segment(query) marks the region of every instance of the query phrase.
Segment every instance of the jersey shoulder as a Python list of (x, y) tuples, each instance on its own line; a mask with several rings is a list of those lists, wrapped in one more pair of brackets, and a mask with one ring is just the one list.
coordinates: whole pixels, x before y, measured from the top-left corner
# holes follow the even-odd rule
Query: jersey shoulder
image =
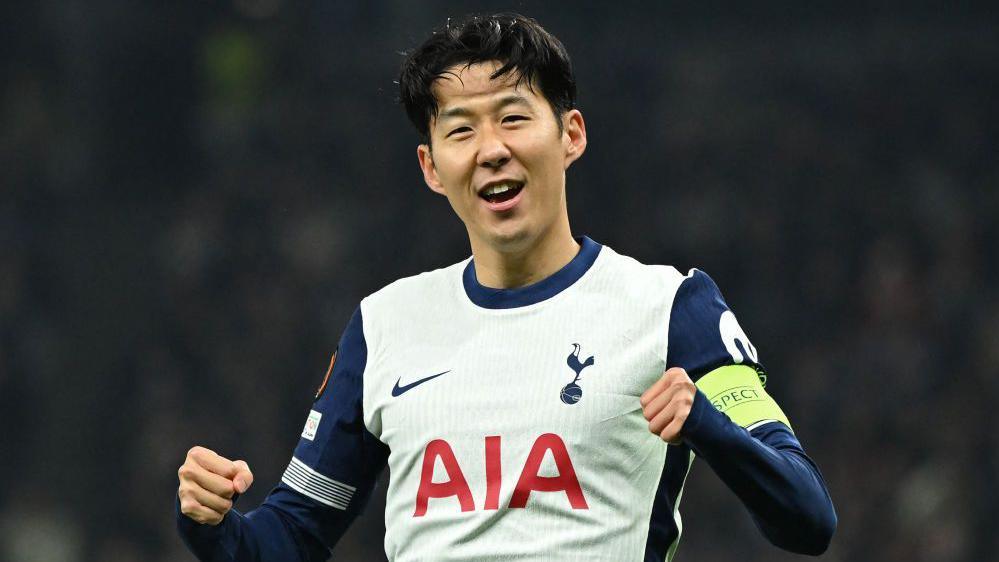
[(362, 299), (362, 308), (375, 312), (390, 311), (394, 314), (403, 314), (438, 304), (441, 299), (453, 298), (453, 291), (460, 286), (461, 275), (470, 258), (460, 262), (441, 268), (398, 279)]
[(757, 351), (741, 327), (713, 279), (701, 269), (691, 268), (684, 273), (670, 265), (648, 265), (605, 247), (606, 257), (601, 273), (611, 285), (615, 296), (633, 304), (665, 320), (668, 334), (666, 345), (667, 365), (684, 367), (692, 377), (696, 378), (720, 366), (738, 364), (759, 367)]
[(391, 342), (398, 343), (416, 338), (424, 328), (438, 324), (455, 310), (461, 288), (462, 271), (468, 262), (469, 258), (456, 264), (396, 280), (361, 300), (360, 308), (364, 319), (364, 335), (369, 347), (369, 358), (379, 357), (381, 348)]
[(627, 300), (632, 300), (643, 306), (648, 306), (657, 301), (667, 306), (671, 304), (676, 292), (686, 277), (671, 265), (652, 265), (643, 263), (632, 257), (618, 253), (610, 247), (604, 246), (598, 261), (597, 276), (603, 286), (614, 290), (616, 295)]

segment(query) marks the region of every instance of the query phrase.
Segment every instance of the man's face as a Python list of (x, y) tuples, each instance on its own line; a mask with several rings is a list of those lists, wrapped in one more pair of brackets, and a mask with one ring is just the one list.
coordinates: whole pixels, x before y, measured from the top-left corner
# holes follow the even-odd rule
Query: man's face
[(421, 144), (418, 153), (425, 180), (432, 190), (446, 196), (455, 211), (467, 227), (473, 248), (485, 244), (501, 251), (516, 251), (532, 247), (564, 220), (567, 232), (568, 222), (565, 200), (565, 171), (584, 151), (586, 144), (585, 126), (580, 112), (572, 109), (561, 117), (563, 125), (561, 132), (550, 105), (537, 88), (533, 91), (526, 83), (515, 87), (516, 77), (511, 73), (492, 81), (489, 77), (499, 66), (494, 62), (453, 67), (435, 82), (434, 91), (439, 111), (430, 124), (431, 146)]

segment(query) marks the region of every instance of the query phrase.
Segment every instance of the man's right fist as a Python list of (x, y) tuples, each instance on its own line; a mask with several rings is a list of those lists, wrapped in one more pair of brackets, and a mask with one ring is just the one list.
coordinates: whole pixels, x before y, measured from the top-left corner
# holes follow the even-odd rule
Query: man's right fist
[(195, 446), (188, 452), (185, 462), (178, 470), (179, 482), (178, 496), (182, 513), (200, 524), (218, 525), (226, 514), (232, 507), (234, 493), (243, 494), (253, 482), (253, 476), (246, 462), (241, 460), (231, 461), (204, 447)]

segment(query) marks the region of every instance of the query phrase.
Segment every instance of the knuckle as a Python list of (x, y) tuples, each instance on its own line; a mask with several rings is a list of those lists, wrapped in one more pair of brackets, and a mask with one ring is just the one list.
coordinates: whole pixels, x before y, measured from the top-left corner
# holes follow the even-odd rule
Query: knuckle
[(197, 509), (201, 505), (192, 499), (188, 498), (181, 501), (181, 511), (186, 515), (192, 515)]
[(190, 479), (193, 475), (193, 469), (186, 463), (179, 467), (178, 472), (178, 477), (182, 480)]
[(674, 400), (683, 399), (685, 400), (690, 398), (692, 394), (691, 386), (693, 386), (686, 381), (676, 380), (670, 386), (672, 393), (672, 397)]
[(199, 446), (194, 446), (188, 453), (188, 461), (200, 465), (209, 458), (210, 454), (209, 450), (203, 447)]
[(192, 459), (196, 461), (200, 464), (204, 461), (210, 460), (213, 457), (218, 456), (215, 452), (202, 446), (196, 446), (191, 449), (189, 453)]

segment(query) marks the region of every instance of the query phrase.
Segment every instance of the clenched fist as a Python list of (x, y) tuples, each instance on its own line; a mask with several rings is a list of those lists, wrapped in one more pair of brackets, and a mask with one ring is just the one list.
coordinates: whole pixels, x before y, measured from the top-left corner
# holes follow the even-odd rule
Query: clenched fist
[(182, 513), (200, 524), (218, 525), (226, 514), (232, 507), (234, 494), (245, 492), (253, 482), (253, 476), (246, 462), (241, 460), (231, 461), (204, 447), (195, 446), (188, 453), (184, 464), (179, 468), (178, 473), (180, 483), (178, 493)]
[(697, 388), (684, 369), (675, 367), (666, 370), (662, 377), (643, 393), (640, 400), (645, 418), (649, 421), (649, 428), (651, 432), (660, 436), (664, 441), (674, 445), (680, 443), (680, 433), (689, 414), (696, 394)]

